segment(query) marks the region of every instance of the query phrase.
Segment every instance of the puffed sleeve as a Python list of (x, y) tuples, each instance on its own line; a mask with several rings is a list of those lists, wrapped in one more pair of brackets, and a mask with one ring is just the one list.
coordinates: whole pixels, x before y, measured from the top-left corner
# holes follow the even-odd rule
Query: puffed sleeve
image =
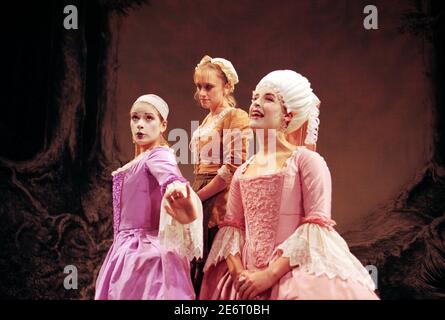
[(238, 108), (234, 108), (223, 122), (223, 164), (216, 173), (228, 183), (230, 182), (234, 173), (239, 166), (246, 161), (249, 140), (252, 136), (252, 132), (249, 127), (249, 123), (248, 114), (243, 110)]
[(239, 167), (235, 172), (230, 187), (226, 213), (223, 221), (219, 225), (219, 229), (214, 240), (203, 271), (207, 271), (212, 266), (225, 259), (230, 255), (241, 254), (245, 239), (245, 227), (244, 212), (241, 197), (239, 181), (239, 175), (243, 167)]
[(185, 183), (189, 183), (182, 175), (177, 164), (175, 155), (172, 150), (166, 147), (157, 147), (151, 151), (147, 158), (145, 163), (148, 171), (155, 177), (159, 184), (161, 188), (161, 194), (164, 195), (166, 189), (169, 184), (175, 181), (179, 181)]
[[(202, 204), (196, 193), (190, 189), (190, 195), (197, 209), (197, 218), (189, 224), (182, 224), (169, 215), (165, 209), (167, 199), (163, 197), (160, 208), (159, 241), (167, 250), (176, 252), (178, 254), (184, 256), (190, 261), (203, 256), (203, 213)], [(168, 185), (176, 181), (182, 184), (188, 184), (188, 182), (181, 174), (176, 161), (174, 153), (169, 149), (163, 147), (159, 147), (151, 151), (147, 158), (146, 163), (147, 168), (156, 179), (161, 187), (161, 192), (163, 196), (166, 189)]]
[(350, 251), (346, 242), (334, 229), (335, 223), (331, 218), (331, 176), (325, 161), (318, 153), (304, 149), (296, 159), (302, 188), (303, 204), (305, 215), (301, 225), (282, 243), (277, 247), (276, 252), (280, 252), (282, 257), (287, 257), (291, 267), (297, 267), (311, 274), (320, 275), (326, 275), (330, 278), (339, 277), (344, 280), (350, 279), (361, 283), (370, 289), (375, 291), (375, 285), (367, 270), (361, 263)]

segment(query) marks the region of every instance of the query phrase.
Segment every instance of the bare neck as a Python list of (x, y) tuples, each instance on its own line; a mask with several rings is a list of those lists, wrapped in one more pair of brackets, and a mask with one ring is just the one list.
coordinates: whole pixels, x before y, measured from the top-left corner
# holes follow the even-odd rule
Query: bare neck
[(224, 103), (220, 104), (222, 105), (214, 106), (210, 107), (209, 114), (210, 112), (211, 116), (215, 116), (219, 114), (221, 112), (226, 108), (226, 104)]
[(143, 153), (152, 149), (158, 146), (160, 146), (160, 142), (158, 141), (155, 142), (143, 145), (136, 145), (135, 150), (135, 158), (142, 154)]
[(285, 137), (284, 133), (275, 131), (277, 130), (272, 131), (264, 130), (264, 136), (257, 139), (258, 143), (258, 148), (257, 155), (264, 157), (268, 157), (273, 155), (277, 153), (288, 152), (295, 150), (295, 146), (288, 142)]

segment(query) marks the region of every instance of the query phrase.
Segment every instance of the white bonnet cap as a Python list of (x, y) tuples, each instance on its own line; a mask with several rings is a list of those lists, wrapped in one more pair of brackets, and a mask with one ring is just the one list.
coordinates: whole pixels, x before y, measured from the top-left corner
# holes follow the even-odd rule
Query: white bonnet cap
[(239, 82), (239, 78), (237, 73), (233, 65), (229, 60), (222, 58), (211, 58), (210, 56), (206, 55), (201, 60), (198, 64), (195, 69), (196, 70), (207, 63), (209, 63), (217, 65), (221, 68), (222, 71), (225, 75), (227, 79), (231, 89), (231, 92), (233, 92), (235, 85)]
[(293, 117), (286, 130), (286, 133), (290, 133), (298, 129), (308, 120), (307, 134), (304, 144), (312, 145), (316, 143), (318, 136), (319, 116), (319, 107), (320, 101), (317, 96), (313, 93), (310, 83), (307, 78), (296, 72), (291, 70), (277, 70), (271, 72), (261, 79), (256, 88), (267, 87), (272, 89), (278, 96), (283, 103), (288, 112), (292, 113)]
[(168, 120), (167, 119), (169, 112), (169, 108), (166, 102), (160, 97), (154, 94), (147, 94), (139, 97), (133, 104), (133, 105), (138, 102), (143, 102), (151, 104), (152, 106), (156, 108), (164, 120)]

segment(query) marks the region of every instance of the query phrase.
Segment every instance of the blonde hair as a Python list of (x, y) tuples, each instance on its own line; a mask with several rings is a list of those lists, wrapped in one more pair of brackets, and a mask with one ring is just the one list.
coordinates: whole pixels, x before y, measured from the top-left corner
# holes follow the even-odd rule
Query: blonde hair
[[(197, 75), (203, 72), (210, 72), (210, 70), (214, 71), (219, 78), (223, 81), (224, 85), (228, 84), (232, 86), (229, 82), (226, 75), (218, 64), (215, 64), (210, 61), (206, 61), (199, 64), (195, 70), (193, 78), (195, 82)], [(237, 103), (233, 93), (234, 87), (230, 90), (224, 96), (224, 101), (231, 107), (236, 107)], [(196, 89), (194, 96), (195, 101), (199, 102), (199, 91), (200, 90)], [(206, 58), (211, 59), (209, 56), (204, 56), (202, 61), (206, 59)]]

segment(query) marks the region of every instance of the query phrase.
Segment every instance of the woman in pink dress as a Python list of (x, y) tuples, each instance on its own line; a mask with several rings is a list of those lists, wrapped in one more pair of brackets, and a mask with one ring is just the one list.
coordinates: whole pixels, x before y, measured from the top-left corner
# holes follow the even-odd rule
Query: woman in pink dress
[(171, 149), (165, 146), (166, 142), (162, 135), (167, 126), (168, 106), (160, 97), (151, 94), (139, 97), (130, 110), (130, 125), (136, 151), (135, 159), (113, 173), (113, 213), (114, 241), (100, 270), (96, 283), (95, 299), (194, 299), (195, 295), (191, 280), (189, 263), (192, 259), (202, 257), (202, 207), (199, 199), (189, 186), (178, 168), (175, 156)]
[[(320, 102), (313, 92), (307, 79), (294, 71), (281, 70), (270, 73), (261, 80), (253, 93), (252, 103), (249, 110), (250, 126), (257, 134), (259, 151), (236, 170), (232, 180), (225, 218), (216, 236), (204, 269), (205, 273), (200, 295), (201, 299), (379, 299), (374, 292), (375, 286), (368, 272), (350, 251), (345, 241), (334, 229), (335, 223), (331, 218), (331, 179), (329, 170), (323, 158), (314, 151), (318, 133), (318, 109)], [(297, 141), (303, 125), (306, 130), (299, 146), (289, 143), (286, 137), (291, 136), (293, 141)]]

